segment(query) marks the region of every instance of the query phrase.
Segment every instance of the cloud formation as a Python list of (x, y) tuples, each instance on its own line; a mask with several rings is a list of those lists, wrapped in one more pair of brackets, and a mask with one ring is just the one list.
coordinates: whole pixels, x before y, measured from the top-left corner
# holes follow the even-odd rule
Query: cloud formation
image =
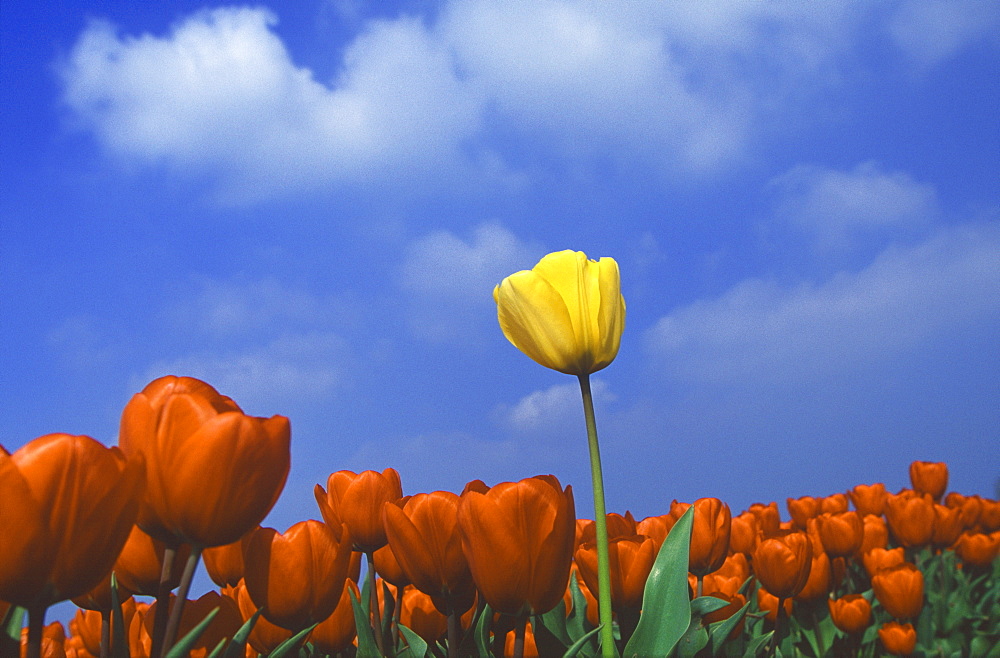
[(259, 195), (338, 182), (379, 181), (415, 174), (430, 163), (453, 160), (462, 141), (477, 128), (476, 104), (454, 75), (447, 55), (415, 18), (373, 23), (346, 48), (341, 71), (330, 85), (317, 81), (310, 70), (296, 65), (273, 29), (277, 18), (261, 8), (221, 8), (194, 13), (173, 27), (167, 36), (122, 37), (108, 22), (94, 22), (86, 29), (61, 68), (65, 102), (83, 128), (93, 131), (112, 154), (185, 172), (203, 171), (246, 193)]
[[(555, 385), (543, 390), (535, 391), (522, 398), (512, 407), (501, 406), (497, 408), (496, 415), (507, 425), (520, 432), (529, 432), (541, 430), (552, 430), (571, 424), (580, 422), (582, 406), (580, 387), (576, 381), (571, 383)], [(606, 380), (593, 378), (591, 382), (591, 389), (595, 404), (599, 406), (614, 401), (617, 397), (611, 392)]]
[(64, 103), (73, 121), (116, 157), (216, 181), (230, 196), (256, 199), (292, 191), (340, 186), (421, 186), (505, 178), (509, 168), (538, 166), (534, 159), (578, 161), (642, 159), (663, 175), (697, 175), (720, 170), (742, 159), (760, 134), (812, 120), (814, 104), (831, 102), (827, 92), (844, 84), (846, 54), (872, 14), (876, 22), (892, 21), (892, 38), (907, 50), (941, 61), (982, 36), (996, 12), (978, 4), (983, 19), (970, 19), (947, 3), (908, 3), (894, 13), (829, 4), (704, 2), (700, 3), (615, 2), (596, 5), (575, 0), (493, 3), (482, 0), (451, 0), (433, 17), (366, 20), (345, 47), (335, 76), (319, 81), (311, 70), (295, 62), (276, 32), (277, 15), (261, 8), (225, 7), (190, 14), (163, 35), (122, 36), (108, 21), (91, 22), (60, 67)]
[(436, 342), (459, 339), (491, 314), (485, 311), (494, 304), (492, 297), (493, 288), (506, 276), (515, 271), (532, 267), (542, 254), (540, 247), (523, 242), (500, 224), (481, 224), (472, 230), (470, 240), (465, 240), (446, 230), (433, 232), (416, 240), (408, 247), (400, 271), (400, 285), (407, 297), (410, 310), (408, 318), (415, 333), (422, 338)]
[(843, 272), (826, 281), (786, 286), (761, 278), (747, 279), (716, 299), (703, 300), (678, 309), (659, 320), (646, 334), (648, 350), (665, 365), (664, 372), (681, 381), (743, 385), (753, 381), (753, 386), (821, 380), (830, 374), (854, 371), (882, 362), (934, 338), (943, 338), (953, 329), (1000, 322), (1000, 227), (994, 223), (947, 228), (915, 247), (886, 249), (871, 265), (855, 273)]
[(837, 248), (846, 246), (857, 237), (871, 238), (873, 233), (904, 233), (925, 227), (941, 213), (933, 186), (917, 182), (904, 172), (884, 172), (876, 162), (864, 162), (848, 172), (815, 165), (800, 165), (773, 179), (769, 185), (777, 195), (774, 214), (778, 220), (802, 230), (815, 237), (823, 248)]

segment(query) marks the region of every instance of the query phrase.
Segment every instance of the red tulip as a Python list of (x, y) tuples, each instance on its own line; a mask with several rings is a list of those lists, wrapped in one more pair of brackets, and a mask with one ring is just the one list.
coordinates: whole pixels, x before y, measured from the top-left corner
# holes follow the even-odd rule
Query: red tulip
[(469, 491), (462, 495), (458, 515), (463, 547), (474, 581), (487, 602), (497, 611), (516, 616), (527, 614), (542, 614), (552, 609), (562, 597), (568, 580), (575, 536), (575, 508), (571, 486), (563, 490), (557, 479), (550, 475), (524, 479), (517, 483), (507, 482), (496, 485), (485, 494)]
[(462, 540), (458, 525), (459, 496), (451, 492), (437, 491), (429, 494), (418, 494), (408, 499), (402, 507), (385, 502), (382, 513), (385, 530), (392, 551), (408, 580), (418, 589), (430, 596), (443, 614), (463, 613), (472, 605), (475, 591), (469, 566), (462, 549)]
[(913, 490), (919, 493), (930, 495), (935, 501), (939, 501), (947, 488), (948, 478), (948, 469), (946, 463), (942, 462), (913, 461), (910, 466), (909, 473)]
[(331, 615), (337, 605), (345, 585), (351, 554), (350, 533), (344, 529), (339, 542), (328, 526), (317, 521), (307, 520), (294, 525), (281, 535), (271, 528), (260, 528), (253, 533), (244, 556), (245, 582), (247, 590), (255, 604), (264, 608), (263, 616), (276, 625), (296, 632)]
[(878, 631), (878, 635), (881, 642), (886, 651), (893, 655), (907, 656), (913, 653), (915, 649), (917, 640), (917, 634), (912, 624), (902, 624), (895, 622), (888, 622), (880, 627)]
[(836, 627), (845, 633), (854, 634), (860, 633), (868, 627), (871, 621), (872, 609), (869, 601), (859, 594), (850, 594), (837, 599), (827, 599), (831, 619)]
[(372, 552), (386, 545), (388, 541), (382, 521), (382, 506), (388, 502), (395, 502), (403, 497), (399, 475), (395, 469), (387, 468), (381, 473), (369, 470), (358, 474), (344, 469), (328, 476), (326, 491), (321, 485), (316, 485), (314, 493), (325, 522), (337, 533), (341, 523), (346, 525), (353, 539), (355, 550), (367, 553)]
[(5, 526), (0, 547), (0, 598), (33, 609), (85, 594), (107, 577), (128, 536), (136, 517), (143, 484), (141, 460), (127, 460), (118, 447), (107, 448), (90, 437), (50, 434), (33, 440), (11, 455), (0, 451), (0, 490), (4, 495), (0, 518)]
[(758, 545), (753, 558), (753, 569), (761, 583), (772, 595), (785, 599), (795, 596), (804, 588), (808, 580), (812, 562), (813, 549), (810, 537), (802, 531), (786, 532), (767, 537)]
[(290, 431), (288, 419), (280, 415), (266, 419), (246, 416), (233, 401), (205, 383), (192, 378), (170, 376), (154, 380), (130, 400), (123, 411), (119, 440), (125, 454), (143, 454), (146, 458), (147, 488), (138, 523), (147, 533), (167, 543), (190, 543), (202, 548), (233, 543), (260, 523), (274, 505), (284, 486), (290, 466)]

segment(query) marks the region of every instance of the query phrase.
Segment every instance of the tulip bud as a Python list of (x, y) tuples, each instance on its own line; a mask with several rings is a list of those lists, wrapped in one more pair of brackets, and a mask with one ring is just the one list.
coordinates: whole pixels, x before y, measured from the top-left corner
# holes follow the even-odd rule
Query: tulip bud
[(716, 498), (702, 498), (695, 501), (689, 555), (689, 572), (702, 576), (715, 571), (722, 565), (728, 553), (731, 530), (731, 513), (728, 505)]
[(884, 484), (880, 483), (870, 485), (858, 485), (851, 489), (848, 494), (858, 514), (862, 516), (869, 515), (882, 516), (887, 495)]
[(390, 467), (380, 473), (369, 469), (359, 474), (346, 470), (335, 472), (328, 477), (326, 490), (317, 484), (314, 493), (325, 522), (336, 533), (343, 522), (353, 538), (355, 549), (366, 553), (375, 551), (388, 543), (382, 519), (383, 504), (397, 502), (402, 496), (402, 489), (398, 472)]
[(880, 627), (878, 631), (879, 638), (883, 646), (887, 652), (893, 655), (906, 656), (911, 655), (915, 650), (917, 639), (917, 634), (912, 624), (902, 624), (895, 622), (888, 622)]
[(532, 270), (520, 271), (505, 278), (494, 290), (499, 322), (504, 334), (513, 345), (543, 366), (568, 374), (587, 375), (602, 369), (611, 363), (617, 354), (625, 321), (625, 304), (620, 291), (620, 276), (617, 263), (611, 258), (602, 258), (598, 261), (588, 260), (584, 253), (567, 250), (546, 255)]
[(850, 594), (837, 599), (827, 599), (831, 619), (836, 627), (845, 633), (852, 634), (862, 633), (871, 623), (872, 609), (869, 601), (859, 594)]
[(923, 575), (913, 564), (905, 563), (889, 568), (880, 570), (872, 576), (871, 581), (875, 596), (889, 614), (898, 619), (908, 619), (918, 617), (923, 605), (924, 583)]
[(753, 567), (755, 574), (767, 591), (782, 599), (791, 598), (800, 592), (806, 585), (812, 565), (813, 549), (812, 541), (806, 533), (798, 531), (777, 534), (763, 540), (754, 552)]
[(913, 461), (909, 470), (911, 483), (914, 491), (931, 496), (935, 501), (939, 501), (947, 488), (948, 478), (948, 469), (945, 462), (935, 462)]

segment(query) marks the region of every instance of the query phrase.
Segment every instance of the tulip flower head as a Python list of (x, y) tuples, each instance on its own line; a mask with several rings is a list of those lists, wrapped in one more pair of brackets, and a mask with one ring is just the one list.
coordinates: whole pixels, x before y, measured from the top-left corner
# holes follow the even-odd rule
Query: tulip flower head
[(860, 633), (868, 627), (871, 621), (872, 613), (871, 604), (861, 594), (850, 594), (837, 599), (827, 599), (831, 619), (836, 627), (846, 633), (853, 634)]
[(606, 257), (596, 261), (588, 259), (584, 253), (567, 250), (548, 254), (532, 269), (519, 271), (505, 278), (494, 290), (494, 299), (497, 304), (499, 325), (511, 343), (541, 365), (567, 374), (587, 375), (607, 367), (617, 355), (625, 321), (625, 303), (620, 290), (620, 274), (616, 260)]

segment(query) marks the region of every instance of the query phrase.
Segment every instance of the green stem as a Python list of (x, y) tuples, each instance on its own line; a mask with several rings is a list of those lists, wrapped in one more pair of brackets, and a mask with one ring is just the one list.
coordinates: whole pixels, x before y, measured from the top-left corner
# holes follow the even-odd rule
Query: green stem
[(609, 553), (603, 480), (593, 400), (589, 378), (589, 374), (578, 375), (582, 396), (588, 436), (595, 515), (595, 523), (598, 565), (598, 597), (601, 644), (603, 658), (615, 658), (617, 652), (613, 637)]
[(159, 656), (162, 650), (164, 634), (169, 617), (171, 583), (172, 577), (172, 569), (176, 552), (177, 546), (166, 545), (163, 555), (160, 580), (156, 596), (156, 606), (150, 652), (150, 656)]
[(515, 636), (514, 635), (513, 653), (512, 651), (513, 658), (522, 658), (524, 653), (525, 636), (527, 619), (527, 616), (522, 616), (517, 619), (514, 630)]
[(110, 658), (111, 638), (111, 610), (101, 610), (101, 620), (102, 618), (101, 631), (100, 658)]
[(365, 553), (367, 560), (367, 569), (366, 578), (368, 581), (370, 597), (369, 602), (370, 609), (372, 616), (373, 629), (378, 650), (381, 656), (387, 656), (381, 621), (381, 613), (379, 607), (377, 585), (375, 578), (375, 571), (373, 559), (373, 551), (366, 551)]
[(165, 657), (175, 641), (179, 629), (184, 606), (188, 596), (195, 571), (203, 548), (193, 544), (180, 581), (176, 598), (170, 612), (170, 616), (164, 634), (164, 642), (160, 656)]

